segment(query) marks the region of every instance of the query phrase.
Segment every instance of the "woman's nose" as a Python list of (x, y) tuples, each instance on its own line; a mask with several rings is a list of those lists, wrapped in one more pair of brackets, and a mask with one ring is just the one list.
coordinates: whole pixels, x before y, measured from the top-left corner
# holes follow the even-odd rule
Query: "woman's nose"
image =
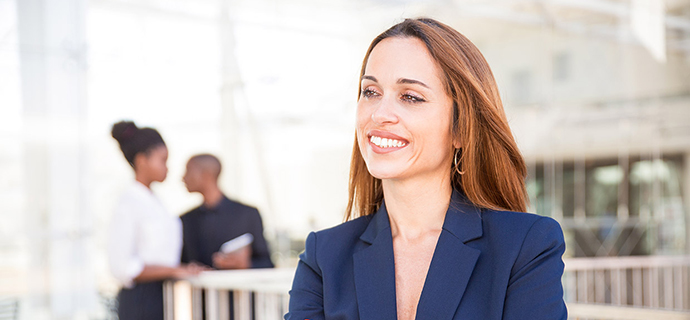
[(378, 125), (391, 124), (398, 122), (398, 117), (395, 110), (395, 103), (386, 97), (384, 97), (377, 105), (372, 113), (371, 118), (374, 123)]

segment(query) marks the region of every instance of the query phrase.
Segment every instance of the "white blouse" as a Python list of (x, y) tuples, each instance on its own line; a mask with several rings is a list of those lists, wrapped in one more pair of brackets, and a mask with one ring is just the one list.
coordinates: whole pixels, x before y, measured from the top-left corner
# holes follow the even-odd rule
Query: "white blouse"
[(130, 288), (134, 286), (133, 280), (141, 273), (145, 265), (156, 265), (173, 267), (179, 265), (182, 245), (182, 226), (179, 218), (170, 214), (151, 190), (139, 182), (135, 183), (127, 189), (121, 197), (113, 215), (108, 236), (108, 259), (111, 272), (125, 287)]

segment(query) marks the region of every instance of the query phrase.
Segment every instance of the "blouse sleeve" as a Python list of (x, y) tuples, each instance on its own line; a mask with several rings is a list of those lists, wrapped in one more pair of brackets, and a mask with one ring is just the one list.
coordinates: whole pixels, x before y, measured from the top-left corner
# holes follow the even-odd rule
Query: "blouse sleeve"
[(531, 319), (540, 320), (567, 319), (567, 310), (563, 298), (563, 289), (561, 279), (564, 268), (562, 257), (565, 249), (565, 245), (561, 228), (555, 220), (546, 217), (542, 217), (534, 223), (524, 239), (521, 249), (511, 273), (504, 308), (504, 319)]
[(138, 257), (136, 247), (137, 237), (134, 207), (125, 203), (120, 203), (116, 209), (111, 222), (108, 237), (108, 244), (107, 251), (110, 270), (115, 278), (122, 283), (125, 287), (130, 288), (134, 286), (134, 279), (144, 270), (144, 262)]
[(290, 293), (289, 311), (285, 316), (285, 320), (302, 320), (306, 319), (313, 320), (320, 320), (325, 319), (323, 305), (323, 287), (322, 274), (316, 259), (316, 235), (313, 231), (306, 239), (305, 250), (300, 256), (300, 260), (298, 264)]

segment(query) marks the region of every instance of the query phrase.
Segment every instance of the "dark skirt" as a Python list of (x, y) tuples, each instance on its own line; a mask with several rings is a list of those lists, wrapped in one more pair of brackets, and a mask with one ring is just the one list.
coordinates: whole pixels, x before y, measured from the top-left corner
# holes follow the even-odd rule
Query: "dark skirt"
[(122, 288), (118, 295), (118, 314), (119, 320), (164, 320), (163, 293), (163, 281), (156, 282), (140, 283), (135, 285), (132, 289)]

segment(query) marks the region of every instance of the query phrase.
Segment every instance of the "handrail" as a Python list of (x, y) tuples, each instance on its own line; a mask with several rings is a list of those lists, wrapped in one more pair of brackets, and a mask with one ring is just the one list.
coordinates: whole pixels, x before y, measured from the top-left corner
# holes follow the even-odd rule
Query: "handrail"
[[(272, 269), (220, 270), (202, 272), (197, 276), (182, 280), (166, 282), (164, 294), (166, 303), (165, 308), (166, 320), (195, 320), (200, 319), (204, 308), (207, 320), (230, 319), (230, 304), (234, 304), (234, 318), (239, 320), (248, 319), (264, 320), (281, 318), (283, 314), (287, 312), (288, 292), (291, 287), (295, 269), (290, 268)], [(175, 306), (181, 303), (191, 306), (181, 311), (176, 310)], [(202, 298), (202, 292), (205, 297), (205, 302)]]
[(682, 265), (690, 265), (690, 256), (628, 256), (624, 257), (599, 257), (577, 258), (570, 258), (564, 259), (566, 271), (587, 270), (612, 269), (640, 268), (661, 267), (670, 267)]
[(675, 320), (690, 320), (690, 313), (683, 311), (675, 311), (644, 308), (628, 307), (604, 305), (575, 303), (568, 303), (568, 308), (569, 318), (607, 319), (608, 320), (648, 320), (652, 319)]
[[(690, 284), (685, 280), (690, 280), (690, 256), (637, 256), (625, 257), (564, 258), (565, 268), (563, 280), (565, 292), (565, 298), (571, 318), (624, 320), (649, 319), (690, 320)], [(200, 319), (200, 309), (206, 309), (207, 319), (229, 319), (228, 309), (229, 293), (234, 292), (235, 319), (249, 319), (252, 314), (257, 320), (278, 318), (287, 310), (288, 292), (291, 287), (295, 270), (291, 267), (277, 269), (260, 269), (213, 271), (203, 272), (198, 276), (186, 279), (187, 286), (179, 296), (191, 301), (192, 316), (188, 311), (181, 317), (175, 316), (175, 319)], [(202, 290), (207, 297), (204, 303), (201, 299)]]
[(236, 270), (229, 270), (209, 271), (203, 272), (197, 276), (186, 279), (195, 287), (208, 289), (225, 290), (242, 290), (262, 292), (266, 293), (287, 294), (292, 284), (295, 269), (289, 268), (279, 268), (275, 269), (258, 269)]
[(570, 305), (596, 305), (613, 306), (647, 310), (662, 309), (668, 311), (689, 313), (690, 309), (690, 256), (632, 256), (628, 257), (610, 257), (576, 258), (564, 259), (565, 267), (563, 279), (566, 302)]

